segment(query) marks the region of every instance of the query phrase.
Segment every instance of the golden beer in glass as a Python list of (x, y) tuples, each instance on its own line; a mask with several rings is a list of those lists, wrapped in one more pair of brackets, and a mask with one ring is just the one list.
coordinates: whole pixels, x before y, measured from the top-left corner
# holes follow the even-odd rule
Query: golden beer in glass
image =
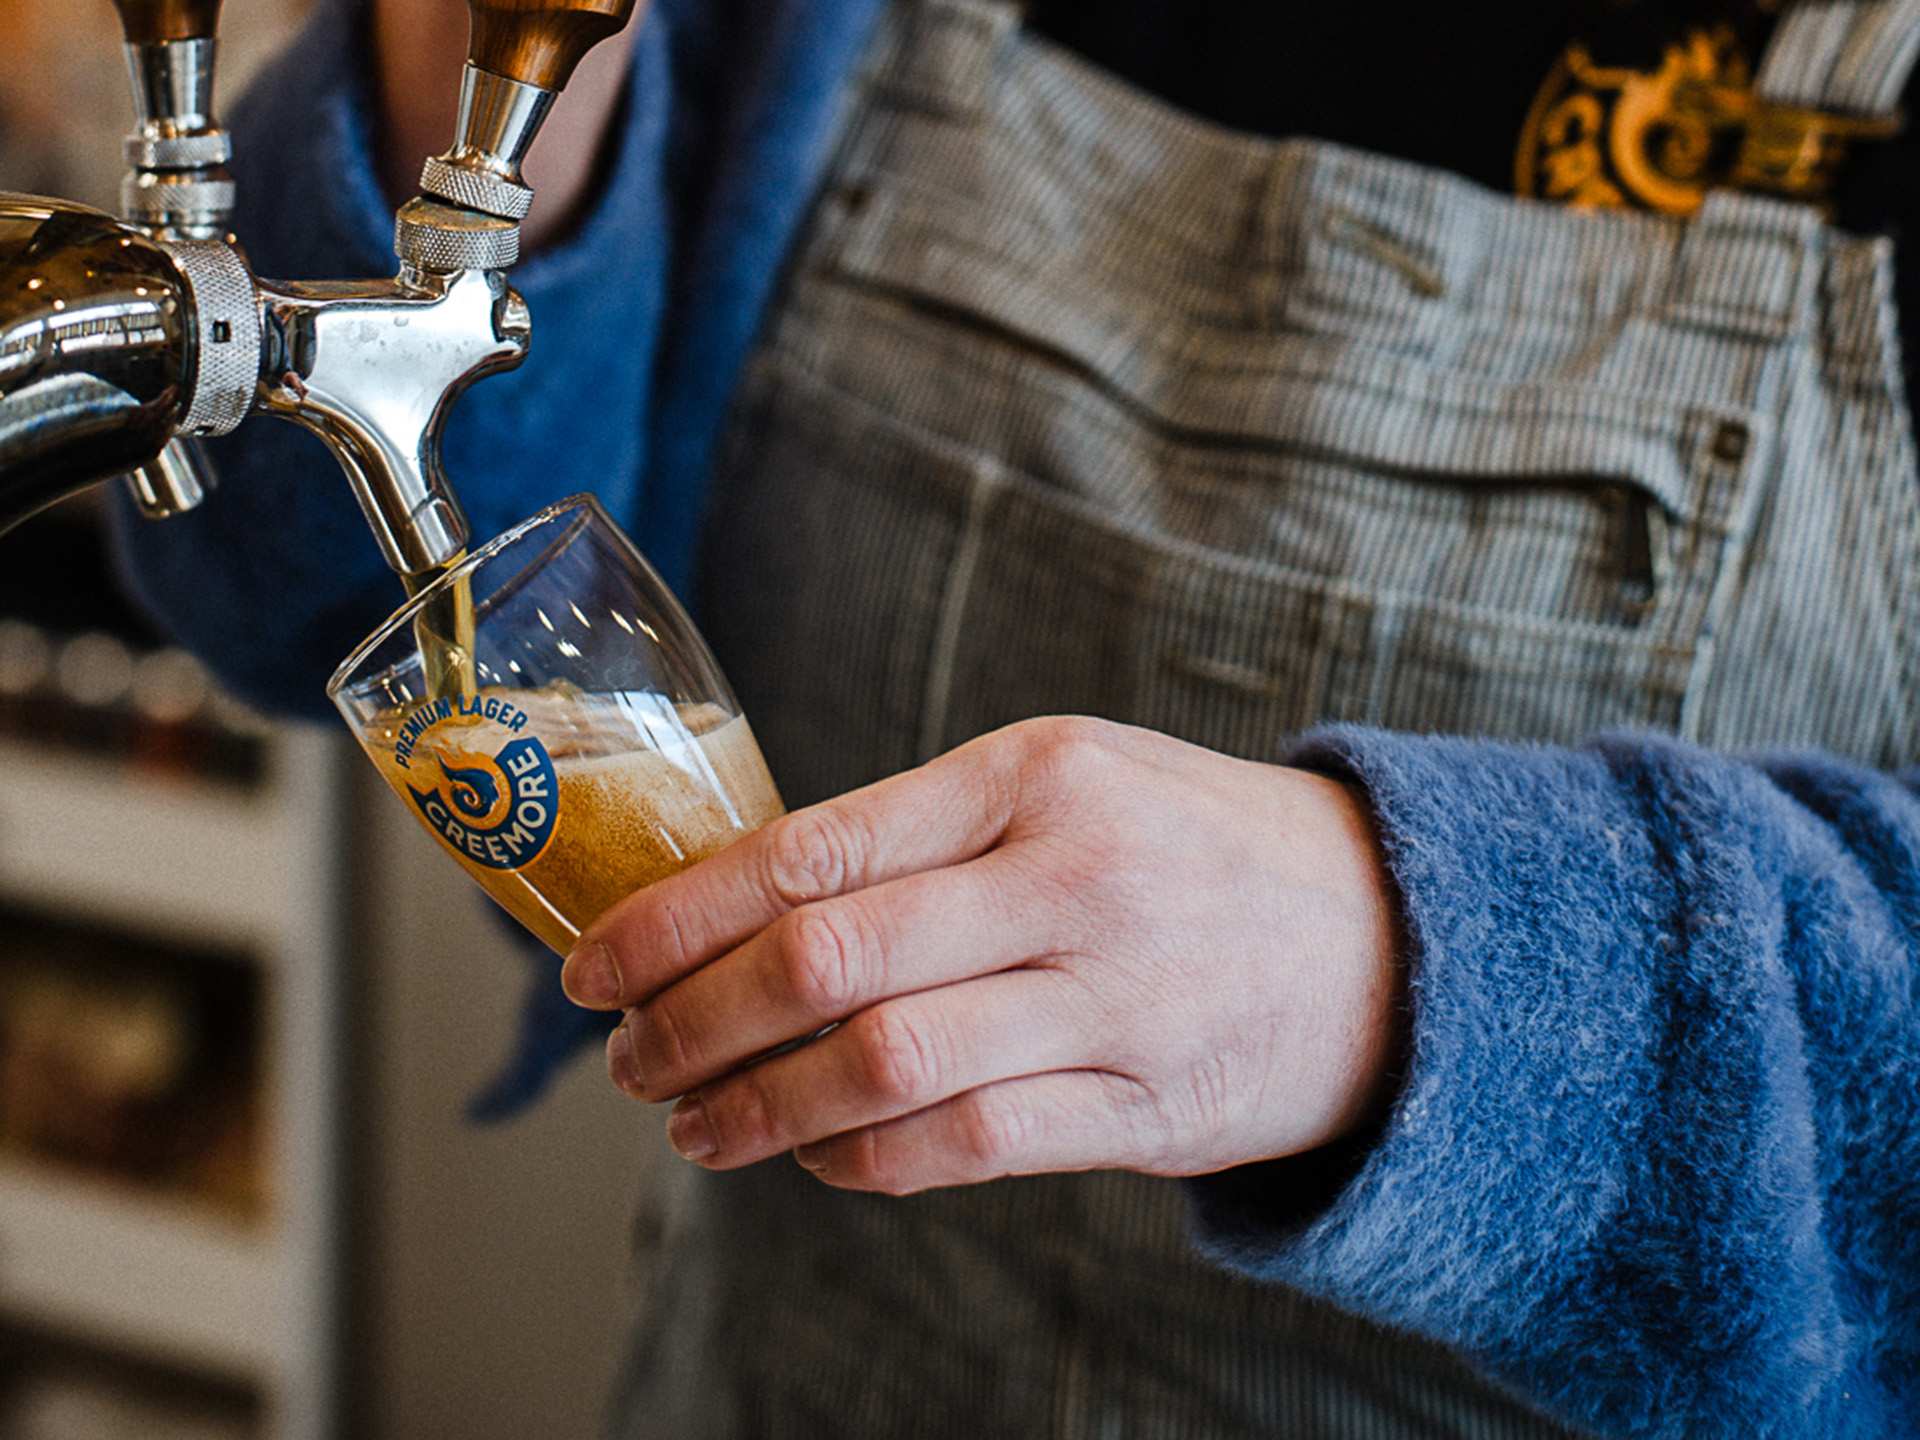
[[(592, 497), (575, 497), (541, 512), (450, 568), (390, 617), (336, 672), (327, 691), (367, 754), (412, 815), (499, 904), (556, 952), (565, 954), (585, 927), (620, 898), (708, 856), (783, 813), (784, 807), (745, 717), (701, 636), (662, 581)], [(456, 634), (440, 633), (435, 617), (461, 616)]]

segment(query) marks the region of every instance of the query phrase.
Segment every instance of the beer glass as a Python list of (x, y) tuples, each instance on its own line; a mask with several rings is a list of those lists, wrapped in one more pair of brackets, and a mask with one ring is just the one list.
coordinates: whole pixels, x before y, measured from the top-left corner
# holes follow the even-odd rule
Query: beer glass
[(376, 630), (335, 672), (327, 692), (370, 758), (409, 811), (498, 903), (556, 952), (566, 954), (584, 927), (620, 898), (705, 857), (784, 811), (745, 717), (703, 640), (665, 585), (593, 498), (580, 495), (535, 514), (439, 576)]

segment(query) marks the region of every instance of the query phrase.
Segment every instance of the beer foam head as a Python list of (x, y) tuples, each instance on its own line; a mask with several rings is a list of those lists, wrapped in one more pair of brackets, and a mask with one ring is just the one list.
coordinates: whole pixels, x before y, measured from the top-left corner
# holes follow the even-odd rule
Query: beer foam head
[(540, 735), (555, 760), (571, 757), (616, 756), (644, 750), (669, 750), (722, 727), (733, 717), (713, 703), (677, 703), (655, 692), (582, 692), (569, 685), (559, 684), (538, 690), (488, 690), (529, 717), (529, 729)]

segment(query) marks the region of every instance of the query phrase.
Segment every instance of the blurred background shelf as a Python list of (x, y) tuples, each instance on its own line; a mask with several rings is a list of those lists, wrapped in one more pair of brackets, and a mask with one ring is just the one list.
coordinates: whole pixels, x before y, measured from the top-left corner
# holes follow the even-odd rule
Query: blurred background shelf
[[(0, 1320), (243, 1389), (256, 1402), (260, 1440), (320, 1440), (345, 1434), (343, 1348), (351, 1171), (344, 1132), (348, 914), (345, 744), (338, 735), (303, 727), (254, 727), (263, 764), (247, 787), (135, 764), (127, 756), (0, 734), (0, 1184)], [(141, 1414), (138, 1400), (57, 1389), (36, 1399), (57, 1434), (62, 1415)]]
[(205, 785), (176, 774), (148, 773), (111, 758), (62, 752), (17, 736), (0, 738), (0, 892), (54, 911), (139, 927), (142, 931), (254, 947), (263, 962), (283, 958), (283, 948), (272, 942), (282, 929), (289, 888), (302, 882), (287, 860), (309, 819), (293, 811), (303, 772), (331, 764), (331, 738), (298, 732), (277, 736), (270, 747), (277, 773), (260, 792)]
[(0, 1157), (0, 1314), (30, 1317), (37, 1326), (243, 1381), (277, 1374), (284, 1346), (279, 1309), (282, 1240), (269, 1228), (247, 1225), (189, 1201), (151, 1197), (109, 1181), (77, 1177), (37, 1164)]
[[(346, 742), (327, 728), (268, 724), (233, 703), (189, 656), (162, 643), (115, 590), (96, 504), (65, 505), (0, 540), (0, 1327), (46, 1338), (56, 1358), (26, 1346), (13, 1373), (0, 1357), (0, 1433), (115, 1440), (122, 1434), (329, 1440), (346, 1434), (345, 1351), (353, 1174), (346, 1135), (350, 897)], [(209, 1410), (193, 1387), (226, 1387)]]
[[(0, 542), (0, 1436), (7, 1440), (497, 1440), (594, 1434), (624, 1346), (633, 1286), (626, 1265), (637, 1188), (684, 1178), (664, 1155), (660, 1121), (614, 1093), (593, 1063), (575, 1067), (534, 1115), (491, 1130), (467, 1125), (464, 1107), (508, 1053), (528, 972), (528, 952), (335, 729), (263, 722), (245, 712), (114, 598), (92, 514), (45, 515)], [(133, 678), (166, 672), (162, 705)]]

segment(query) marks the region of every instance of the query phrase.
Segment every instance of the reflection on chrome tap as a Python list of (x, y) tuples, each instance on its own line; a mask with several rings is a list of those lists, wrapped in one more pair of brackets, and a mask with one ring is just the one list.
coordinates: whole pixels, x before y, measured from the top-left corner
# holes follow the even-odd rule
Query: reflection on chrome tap
[[(119, 0), (136, 127), (123, 144), (129, 170), (121, 186), (121, 213), (126, 220), (155, 240), (220, 240), (229, 234), (235, 185), (226, 166), (231, 157), (231, 139), (215, 118), (213, 96), (217, 4), (166, 9), (134, 0)], [(217, 476), (202, 444), (182, 436), (171, 441), (151, 463), (127, 475), (129, 491), (141, 513), (149, 519), (167, 519), (198, 507), (215, 486)]]
[(0, 196), (0, 530), (73, 491), (144, 463), (170, 439), (189, 408), (190, 318), (187, 281), (166, 249), (94, 210), (56, 200)]
[[(497, 267), (501, 237), (516, 232), (512, 223), (419, 200), (402, 215), (400, 273), (394, 279), (280, 284), (257, 282), (237, 249), (223, 242), (161, 241), (87, 207), (34, 197), (0, 196), (0, 531), (72, 491), (153, 462), (174, 434), (224, 434), (258, 407), (318, 433), (340, 461), (391, 566), (404, 575), (436, 570), (467, 545), (468, 527), (440, 463), (440, 436), (453, 401), (468, 385), (523, 360), (531, 331), (527, 307)], [(151, 496), (157, 513), (176, 513), (178, 496)]]
[(154, 460), (127, 475), (129, 491), (142, 515), (150, 521), (171, 518), (198, 507), (215, 486), (215, 473), (200, 442), (177, 436), (165, 446)]

